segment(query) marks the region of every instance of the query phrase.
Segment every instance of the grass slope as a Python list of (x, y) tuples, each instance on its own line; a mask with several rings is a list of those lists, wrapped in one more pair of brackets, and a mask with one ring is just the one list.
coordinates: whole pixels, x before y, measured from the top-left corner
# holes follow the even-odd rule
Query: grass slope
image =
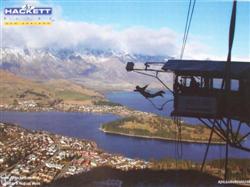
[(44, 102), (46, 102), (50, 100), (59, 99), (63, 100), (65, 102), (76, 102), (83, 101), (83, 102), (99, 99), (104, 97), (101, 94), (92, 90), (66, 80), (54, 80), (47, 82), (39, 82), (31, 80), (14, 75), (15, 74), (0, 69), (0, 104), (12, 104), (15, 100), (19, 101), (28, 100), (34, 100)]

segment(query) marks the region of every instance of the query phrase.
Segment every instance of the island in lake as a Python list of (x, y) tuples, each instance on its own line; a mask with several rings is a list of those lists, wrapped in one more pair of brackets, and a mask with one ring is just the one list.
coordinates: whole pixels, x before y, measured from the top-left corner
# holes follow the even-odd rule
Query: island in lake
[[(177, 127), (174, 121), (171, 119), (163, 117), (151, 115), (145, 115), (143, 116), (131, 116), (120, 119), (119, 120), (110, 122), (102, 125), (101, 130), (106, 133), (116, 134), (121, 135), (138, 137), (160, 139), (164, 140), (177, 141)], [(179, 140), (183, 142), (202, 143), (207, 143), (209, 138), (210, 133), (210, 129), (204, 126), (200, 125), (190, 125), (182, 122), (181, 127), (181, 140)], [(218, 144), (224, 144), (218, 135), (214, 135), (211, 143)]]

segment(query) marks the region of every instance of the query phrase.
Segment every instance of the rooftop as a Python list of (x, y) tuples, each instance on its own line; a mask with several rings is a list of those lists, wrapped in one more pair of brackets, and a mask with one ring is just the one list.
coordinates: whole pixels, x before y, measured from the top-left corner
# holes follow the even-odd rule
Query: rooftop
[[(183, 74), (192, 76), (193, 75), (197, 76), (201, 75), (205, 75), (210, 76), (217, 78), (223, 78), (225, 74), (225, 66), (227, 62), (225, 61), (213, 61), (209, 60), (205, 61), (197, 60), (168, 60), (162, 68), (165, 71), (169, 71), (174, 72), (178, 74)], [(236, 79), (244, 78), (246, 79), (250, 79), (249, 73), (250, 71), (250, 62), (240, 62), (236, 61), (230, 63), (230, 73), (231, 78)]]

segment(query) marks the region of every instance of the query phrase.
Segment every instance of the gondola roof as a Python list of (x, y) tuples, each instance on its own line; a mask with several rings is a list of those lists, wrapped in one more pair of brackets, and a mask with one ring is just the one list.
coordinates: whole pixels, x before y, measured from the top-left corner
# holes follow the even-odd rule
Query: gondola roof
[[(174, 72), (177, 74), (187, 75), (194, 76), (204, 76), (204, 75), (216, 78), (223, 78), (225, 75), (225, 66), (227, 62), (223, 61), (212, 61), (208, 60), (204, 61), (198, 60), (168, 60), (162, 68), (165, 71), (169, 71)], [(234, 79), (239, 79), (243, 78), (246, 79), (250, 79), (250, 62), (240, 62), (236, 61), (230, 63), (230, 77)]]

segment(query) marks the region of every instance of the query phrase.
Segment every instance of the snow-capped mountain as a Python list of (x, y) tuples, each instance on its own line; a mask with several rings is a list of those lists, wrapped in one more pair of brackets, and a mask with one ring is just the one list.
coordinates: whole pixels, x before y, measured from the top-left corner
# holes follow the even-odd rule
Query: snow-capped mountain
[(127, 88), (139, 82), (147, 82), (146, 78), (132, 73), (128, 74), (125, 69), (126, 62), (131, 61), (137, 62), (158, 61), (163, 61), (170, 57), (166, 56), (152, 56), (133, 54), (129, 54), (124, 52), (106, 51), (87, 49), (34, 49), (8, 48), (2, 48), (1, 52), (2, 54), (0, 58), (0, 68), (11, 72), (21, 76), (37, 80), (41, 80), (44, 81), (52, 79), (63, 79), (72, 80), (90, 87), (103, 90), (110, 89), (122, 89)]

